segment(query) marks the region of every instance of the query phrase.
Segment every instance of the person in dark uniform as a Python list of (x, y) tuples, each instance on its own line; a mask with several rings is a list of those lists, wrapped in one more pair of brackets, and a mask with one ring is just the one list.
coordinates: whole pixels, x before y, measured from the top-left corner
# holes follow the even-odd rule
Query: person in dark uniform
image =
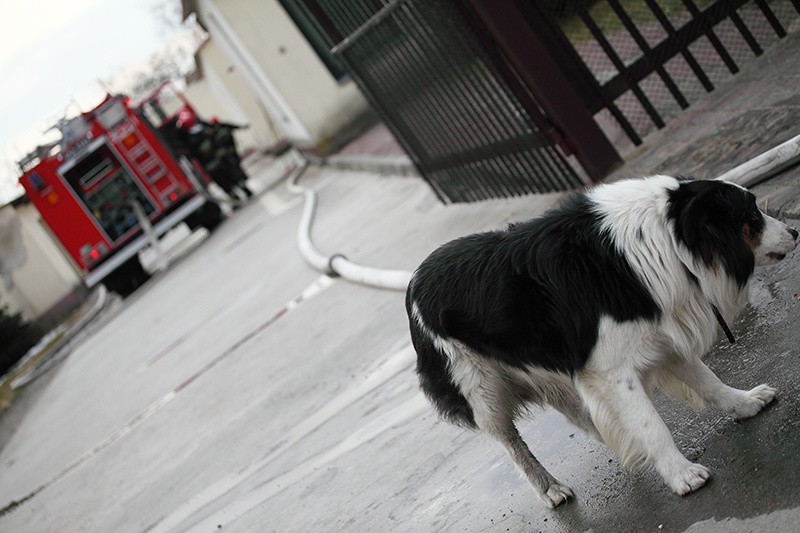
[(235, 198), (238, 185), (239, 177), (235, 166), (230, 163), (228, 149), (217, 142), (215, 126), (199, 119), (187, 109), (179, 113), (176, 125), (181, 134), (176, 137), (176, 141), (190, 157), (198, 161), (216, 184), (220, 186), (228, 196)]
[(235, 184), (248, 198), (252, 196), (252, 191), (245, 185), (248, 178), (242, 167), (241, 160), (237, 149), (233, 132), (238, 129), (245, 129), (250, 126), (243, 126), (219, 121), (213, 117), (210, 123), (214, 133), (214, 139), (217, 146), (221, 152), (221, 156), (230, 171), (231, 176)]

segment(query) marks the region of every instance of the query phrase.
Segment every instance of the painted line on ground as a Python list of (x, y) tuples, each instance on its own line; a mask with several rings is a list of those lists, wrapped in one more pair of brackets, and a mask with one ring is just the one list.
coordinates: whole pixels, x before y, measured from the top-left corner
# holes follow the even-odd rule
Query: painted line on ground
[(79, 467), (103, 451), (161, 409), (170, 402), (181, 392), (211, 369), (234, 353), (241, 347), (260, 334), (278, 320), (305, 302), (324, 291), (334, 283), (334, 279), (326, 275), (322, 275), (297, 296), (291, 300), (278, 312), (236, 342), (173, 389), (149, 405), (120, 428), (91, 449), (69, 463), (54, 477), (27, 495), (0, 508), (0, 517), (11, 512), (40, 493), (63, 479)]

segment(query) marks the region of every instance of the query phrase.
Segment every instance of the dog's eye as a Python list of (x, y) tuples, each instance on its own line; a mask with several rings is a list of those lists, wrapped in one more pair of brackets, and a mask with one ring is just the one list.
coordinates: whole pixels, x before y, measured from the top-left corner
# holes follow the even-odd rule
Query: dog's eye
[(747, 219), (748, 222), (757, 222), (761, 221), (762, 217), (761, 213), (757, 206), (756, 206), (754, 202), (750, 205), (748, 212)]

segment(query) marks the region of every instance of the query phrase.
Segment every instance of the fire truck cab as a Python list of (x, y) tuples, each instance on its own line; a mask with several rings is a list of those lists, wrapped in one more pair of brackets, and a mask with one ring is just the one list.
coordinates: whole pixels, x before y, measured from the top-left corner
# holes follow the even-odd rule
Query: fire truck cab
[(194, 167), (184, 158), (178, 158), (169, 148), (157, 129), (149, 123), (140, 107), (131, 107), (124, 96), (109, 95), (97, 107), (74, 118), (57, 123), (62, 137), (60, 141), (39, 147), (19, 161), (20, 181), (28, 196), (57, 240), (82, 273), (85, 286), (90, 287), (102, 282), (111, 290), (124, 294), (131, 292), (147, 277), (138, 259), (138, 253), (152, 241), (144, 232), (151, 228), (157, 237), (184, 221), (192, 228), (203, 225), (211, 229), (223, 219), (221, 209), (206, 193), (204, 185)]

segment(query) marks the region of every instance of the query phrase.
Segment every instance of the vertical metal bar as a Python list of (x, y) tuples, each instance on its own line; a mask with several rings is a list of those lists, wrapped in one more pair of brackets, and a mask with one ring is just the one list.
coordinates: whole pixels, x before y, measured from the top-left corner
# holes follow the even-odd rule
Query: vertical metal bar
[[(515, 126), (509, 133), (513, 135), (523, 135), (530, 134), (535, 135), (544, 140), (545, 135), (541, 128), (528, 112), (528, 108), (513, 100), (520, 97), (508, 84), (510, 75), (502, 76), (500, 70), (507, 68), (507, 64), (499, 58), (492, 60), (487, 56), (485, 60), (487, 65), (491, 65), (498, 70), (493, 69), (492, 78), (478, 77), (476, 87), (487, 99), (492, 99), (494, 105), (501, 109), (510, 104), (518, 119), (516, 121), (512, 118), (506, 119), (509, 125)], [(544, 189), (539, 183), (552, 181), (551, 176), (545, 171), (539, 168), (534, 168), (529, 158), (515, 154), (508, 154), (504, 159), (504, 171), (510, 163), (519, 175), (518, 181), (529, 184), (538, 192)], [(505, 99), (495, 99), (502, 92)], [(532, 154), (536, 153), (536, 149), (530, 149)]]
[(617, 0), (607, 0), (612, 9), (628, 31), (643, 53), (646, 61), (649, 65), (659, 76), (682, 109), (686, 109), (689, 105), (688, 101), (675, 83), (663, 67), (663, 65), (653, 61), (651, 48), (627, 13)]
[(739, 32), (750, 47), (753, 52), (757, 57), (763, 54), (763, 50), (744, 22), (734, 10), (729, 15), (729, 17)]
[[(348, 3), (337, 0), (328, 0), (316, 6), (326, 13), (334, 30), (348, 28), (350, 34), (339, 40), (334, 52), (346, 65), (366, 96), (410, 155), (437, 196), (444, 202), (459, 202), (553, 190), (580, 183), (572, 168), (554, 148), (546, 145), (546, 136), (539, 125), (538, 102), (523, 105), (513, 87), (519, 80), (500, 71), (506, 63), (497, 61), (485, 42), (475, 36), (471, 10), (460, 7), (458, 0), (441, 0), (434, 2), (411, 0), (391, 1), (391, 11), (384, 10), (385, 2), (358, 0)], [(519, 139), (542, 138), (527, 146), (519, 144)], [(565, 177), (574, 177), (575, 183), (570, 183)], [(379, 12), (383, 13), (379, 21), (374, 20)]]
[[(684, 43), (687, 45), (682, 47), (681, 53), (689, 66), (695, 74), (702, 85), (707, 92), (711, 92), (714, 88), (713, 84), (688, 48), (688, 43)], [(662, 9), (654, 0), (645, 0), (646, 3), (669, 36), (674, 39), (677, 35), (674, 27)]]
[[(413, 64), (407, 60), (402, 44), (394, 41), (385, 24), (378, 30), (376, 37), (388, 45), (393, 43), (393, 55), (381, 54), (375, 61), (382, 66), (381, 72), (384, 80), (383, 86), (391, 89), (383, 91), (385, 95), (390, 95), (401, 91), (408, 86), (409, 80), (414, 75), (401, 68)], [(413, 107), (416, 112), (423, 102), (420, 91), (413, 95), (404, 90), (403, 99), (407, 102), (403, 107), (398, 101), (396, 106), (392, 106), (393, 115), (398, 119), (402, 116), (408, 117), (403, 122), (411, 121), (413, 115), (410, 108), (413, 99), (416, 103)], [(426, 139), (433, 145), (425, 147), (420, 146), (417, 152), (429, 160), (434, 153), (442, 153), (446, 148), (446, 143), (453, 143), (454, 139), (445, 136), (438, 136), (433, 139)], [(438, 129), (437, 123), (432, 122), (432, 115), (426, 112), (418, 113), (415, 118), (423, 121), (423, 131), (434, 131)], [(416, 70), (423, 70), (425, 64), (417, 61)], [(404, 37), (413, 38), (411, 34), (407, 32)], [(427, 76), (427, 72), (422, 71), (418, 74)], [(400, 65), (398, 59), (404, 59), (403, 65)], [(373, 75), (380, 76), (377, 70)]]
[[(587, 84), (591, 86), (592, 91), (597, 97), (603, 108), (608, 109), (621, 128), (631, 141), (636, 145), (642, 144), (642, 140), (627, 118), (616, 105), (613, 99), (609, 96), (608, 92), (601, 87), (592, 71), (585, 63), (583, 59), (577, 52), (574, 46), (564, 34), (560, 27), (551, 20), (548, 20), (553, 28), (553, 32), (561, 42), (571, 50), (571, 55), (565, 57), (565, 61), (581, 62), (583, 69), (577, 69), (585, 75), (575, 79), (574, 83)], [(529, 3), (524, 5), (532, 11), (530, 16), (551, 19), (548, 15), (536, 11), (533, 7), (534, 3)], [(568, 168), (573, 172), (571, 167)]]
[[(576, 156), (591, 177), (597, 181), (622, 161), (616, 151), (595, 122), (592, 116), (571, 85), (561, 72), (555, 59), (533, 30), (520, 15), (512, 0), (466, 0), (466, 3), (485, 26), (499, 47), (537, 98), (547, 114), (576, 147)], [(570, 113), (558, 113), (559, 110), (569, 109)]]
[(755, 0), (756, 5), (760, 8), (762, 12), (765, 17), (769, 22), (773, 28), (776, 34), (779, 38), (783, 38), (787, 35), (786, 31), (783, 27), (780, 22), (777, 18), (775, 14), (769, 6), (764, 0)]
[(620, 74), (627, 82), (627, 87), (631, 90), (650, 117), (654, 124), (659, 128), (663, 128), (665, 124), (663, 120), (655, 108), (647, 97), (640, 88), (635, 80), (631, 78), (624, 63), (610, 44), (601, 30), (594, 21), (582, 3), (575, 0), (574, 4), (577, 10), (579, 16), (595, 38)]
[[(470, 60), (460, 47), (466, 46), (446, 30), (436, 31), (427, 23), (439, 16), (444, 17), (443, 13), (424, 12), (420, 9), (415, 9), (409, 14), (412, 28), (419, 34), (419, 39), (428, 43), (430, 47), (438, 52), (438, 57), (450, 57), (445, 71), (436, 71), (435, 66), (430, 64), (432, 77), (445, 75), (446, 79), (437, 84), (435, 93), (447, 106), (446, 113), (442, 114), (442, 120), (450, 120), (451, 124), (446, 125), (446, 129), (457, 131), (461, 141), (448, 155), (483, 146), (492, 146), (491, 128), (483, 121), (484, 115), (472, 99), (464, 93), (458, 65)], [(471, 185), (460, 190), (460, 194), (471, 199), (483, 199), (493, 196), (492, 189), (505, 189), (505, 194), (509, 194), (508, 184), (498, 178), (493, 186), (484, 180), (479, 168), (474, 163), (455, 162), (455, 166), (443, 171), (453, 178), (453, 172), (457, 169)], [(441, 8), (441, 4), (435, 5), (424, 3), (419, 7), (430, 9)], [(454, 121), (454, 117), (464, 117), (464, 121)]]
[[(494, 83), (505, 82), (506, 88), (509, 97), (527, 101), (527, 105), (518, 104), (514, 106), (517, 113), (528, 118), (526, 125), (543, 139), (547, 138), (547, 131), (554, 126), (538, 113), (539, 105), (524, 88), (519, 76), (500, 53), (490, 57), (490, 51), (495, 50), (490, 36), (476, 24), (475, 33), (478, 40), (485, 43), (483, 47), (487, 54), (487, 62), (493, 65), (497, 70), (494, 76)], [(573, 187), (579, 180), (570, 167), (564, 164), (570, 171), (566, 174), (574, 179), (568, 183), (565, 177), (560, 177), (558, 172), (545, 156), (551, 152), (543, 147), (539, 149), (531, 149), (527, 157), (515, 156), (511, 158), (520, 171), (528, 175), (538, 176), (547, 181), (540, 186), (537, 180), (534, 185), (539, 191), (548, 191), (557, 190), (563, 187), (565, 183)], [(532, 178), (528, 178), (525, 182), (530, 183)]]
[[(556, 190), (579, 183), (577, 176), (558, 154), (555, 161), (561, 163), (563, 168), (559, 169), (558, 164), (554, 164), (552, 150), (545, 147), (531, 148), (524, 151), (505, 152), (486, 162), (493, 165), (496, 161), (503, 165), (494, 165), (497, 171), (508, 174), (506, 182), (510, 182), (515, 193), (532, 189), (539, 192)], [(495, 48), (491, 39), (481, 25), (473, 23), (473, 35), (479, 41), (472, 45), (478, 47), (487, 67), (491, 66), (492, 77), (478, 76), (476, 87), (482, 92), (481, 87), (488, 81), (492, 86), (487, 86), (487, 95), (505, 95), (506, 100), (499, 100), (495, 103), (500, 107), (511, 105), (518, 115), (518, 120), (506, 120), (506, 126), (518, 124), (522, 129), (516, 128), (509, 134), (535, 134), (545, 139), (544, 128), (553, 127), (549, 124), (540, 123), (537, 118), (538, 103), (531, 101), (529, 106), (522, 106), (513, 98), (530, 98), (529, 94), (524, 90), (513, 90), (513, 84), (522, 83), (502, 56), (490, 56), (490, 51)], [(572, 182), (566, 181), (565, 176), (572, 176)], [(501, 76), (500, 70), (508, 70)], [(467, 68), (467, 76), (472, 75)], [(469, 18), (470, 14), (464, 13)]]
[(364, 6), (362, 1), (356, 0), (350, 0), (347, 2), (334, 1), (328, 0), (329, 3), (334, 5), (339, 19), (345, 23), (348, 37), (352, 36), (375, 12), (370, 10)]
[[(518, 179), (524, 183), (531, 184), (537, 192), (553, 190), (557, 187), (558, 181), (551, 170), (539, 164), (537, 156), (543, 148), (535, 149), (531, 146), (527, 151), (508, 154), (505, 158), (516, 170), (520, 177)], [(514, 95), (518, 98), (526, 96), (514, 90), (508, 85), (516, 80), (514, 73), (506, 72), (504, 77), (500, 73), (501, 69), (505, 70), (510, 68), (501, 57), (497, 57), (491, 62), (498, 70), (493, 73), (492, 81), (498, 86), (496, 90), (491, 92), (497, 93), (501, 83), (503, 94), (508, 98), (520, 120), (518, 124), (520, 127), (512, 134), (521, 135), (532, 134), (537, 136), (544, 141), (548, 140), (544, 132), (540, 129), (529, 113), (527, 106), (523, 106), (518, 102), (513, 102)], [(540, 178), (532, 182), (532, 176)], [(504, 102), (498, 102), (501, 107)], [(532, 105), (538, 105), (534, 101)]]
[[(493, 157), (487, 159), (486, 163), (493, 168), (497, 175), (497, 181), (513, 195), (517, 195), (526, 192), (519, 186), (519, 180), (510, 179), (509, 168), (504, 156), (493, 147), (503, 134), (512, 135), (522, 133), (522, 130), (513, 131), (516, 125), (514, 121), (508, 120), (502, 121), (497, 119), (497, 113), (504, 110), (504, 103), (497, 97), (506, 92), (501, 86), (497, 86), (496, 73), (492, 76), (483, 76), (475, 74), (474, 63), (468, 63), (464, 61), (454, 61), (452, 70), (459, 75), (459, 84), (464, 94), (474, 91), (468, 100), (468, 109), (477, 122), (479, 136), (481, 144), (490, 148), (493, 153)], [(473, 37), (467, 32), (462, 37), (462, 44), (466, 47), (470, 47), (470, 51), (477, 59), (482, 68), (487, 72), (492, 72), (492, 65), (487, 61), (477, 42), (467, 43)], [(491, 104), (490, 109), (481, 109), (478, 105), (475, 96), (481, 97), (485, 103)], [(447, 43), (439, 39), (432, 31), (431, 38), (439, 42), (440, 46), (447, 46)], [(496, 86), (491, 88), (484, 84), (489, 80), (493, 81)], [(461, 22), (466, 25), (466, 20)]]
[(341, 53), (342, 60), (347, 64), (351, 74), (374, 109), (376, 109), (386, 125), (403, 147), (405, 151), (409, 154), (419, 170), (423, 178), (430, 184), (438, 199), (444, 203), (450, 203), (439, 187), (435, 186), (429, 178), (425, 168), (426, 160), (421, 157), (425, 152), (417, 145), (417, 139), (411, 132), (404, 130), (404, 126), (396, 120), (394, 116), (384, 104), (382, 100), (376, 96), (369, 82), (362, 76), (359, 64), (350, 60), (349, 56)]
[[(739, 69), (735, 62), (726, 49), (719, 40), (713, 30), (713, 27), (709, 26), (705, 33), (707, 37), (731, 73), (737, 73)], [(681, 0), (693, 18), (702, 18), (702, 14), (692, 0)]]
[[(408, 6), (409, 28), (406, 35), (412, 36), (419, 42), (425, 43), (440, 54), (447, 49), (447, 44), (441, 39), (441, 32), (433, 32), (415, 6)], [(464, 109), (459, 109), (458, 102), (452, 96), (453, 88), (444, 83), (439, 83), (427, 88), (429, 95), (437, 101), (436, 107), (438, 111), (445, 110), (444, 117), (456, 117), (463, 113)], [(488, 144), (490, 140), (486, 138), (487, 128), (457, 128), (455, 124), (442, 129), (457, 134), (452, 143), (457, 146), (465, 147), (470, 146), (475, 147)], [(417, 54), (416, 64), (432, 66), (428, 58), (437, 56), (433, 53), (429, 56)], [(472, 102), (465, 103), (462, 98), (461, 105), (466, 104), (468, 115), (481, 117), (480, 111), (474, 108)], [(427, 67), (427, 73), (432, 79), (443, 73)], [(489, 192), (482, 182), (480, 186), (482, 195), (486, 196)], [(451, 73), (456, 74), (455, 68), (449, 66)]]
[[(498, 133), (504, 132), (507, 137), (531, 135), (544, 139), (544, 135), (532, 119), (525, 106), (516, 101), (514, 92), (508, 84), (508, 80), (502, 76), (500, 71), (505, 65), (489, 55), (483, 40), (478, 36), (474, 46), (480, 47), (483, 64), (490, 69), (490, 76), (482, 76), (469, 73), (479, 94), (492, 101), (493, 106), (503, 111), (503, 116), (496, 116), (495, 120), (500, 122), (497, 126)], [(529, 152), (516, 150), (511, 151), (505, 150), (501, 153), (495, 149), (499, 165), (494, 165), (496, 171), (506, 175), (505, 180), (510, 183), (516, 195), (526, 190), (543, 191), (543, 185), (552, 180), (547, 172), (532, 166), (531, 155), (523, 155)], [(531, 154), (535, 153), (535, 149), (531, 149)]]
[[(357, 50), (350, 49), (347, 53), (338, 54), (349, 67), (355, 80), (361, 88), (368, 100), (379, 113), (388, 127), (412, 158), (424, 179), (428, 182), (439, 200), (444, 203), (450, 203), (455, 200), (447, 195), (447, 191), (436, 181), (437, 175), (428, 171), (429, 158), (427, 154), (428, 150), (418, 144), (418, 137), (401, 116), (397, 114), (397, 109), (392, 109), (391, 102), (386, 100), (389, 92), (380, 90), (371, 80), (378, 81), (378, 86), (391, 87), (395, 89), (404, 85), (397, 80), (403, 80), (403, 73), (396, 70), (396, 63), (393, 58), (383, 55), (379, 56), (370, 73), (364, 71), (365, 61), (352, 60), (352, 56)], [(382, 94), (379, 98), (375, 93)], [(381, 29), (385, 33), (385, 28)], [(370, 74), (370, 77), (364, 76)]]
[(614, 101), (609, 99), (609, 102), (606, 107), (617, 121), (630, 139), (636, 146), (641, 145), (643, 141), (641, 137), (627, 118)]
[[(400, 92), (405, 104), (398, 102), (390, 108), (394, 121), (399, 121), (408, 128), (404, 135), (420, 141), (420, 131), (437, 132), (441, 130), (439, 123), (434, 120), (435, 116), (423, 108), (424, 102), (421, 92), (408, 84), (410, 78), (414, 80), (430, 75), (424, 70), (424, 63), (409, 61), (406, 53), (407, 43), (401, 43), (393, 40), (385, 25), (376, 36), (378, 40), (394, 44), (392, 55), (381, 54), (376, 60), (383, 69), (377, 70), (372, 74), (379, 80), (383, 77), (384, 96)], [(420, 144), (415, 153), (429, 163), (436, 153), (441, 154), (447, 150), (447, 144), (453, 144), (458, 141), (446, 134), (425, 137), (426, 146)], [(408, 67), (414, 63), (418, 74), (408, 73)], [(405, 32), (404, 37), (413, 38), (412, 34)], [(369, 46), (371, 42), (364, 45)]]
[[(504, 94), (513, 104), (513, 108), (520, 119), (519, 124), (523, 128), (517, 132), (524, 134), (532, 133), (546, 142), (547, 138), (546, 132), (554, 125), (539, 117), (539, 105), (524, 88), (518, 74), (506, 60), (505, 56), (497, 50), (495, 42), (481, 21), (466, 9), (465, 16), (474, 20), (475, 34), (486, 53), (487, 63), (493, 65), (494, 69), (492, 82), (502, 85)], [(542, 155), (546, 149), (530, 147), (526, 150), (507, 154), (504, 158), (505, 163), (516, 176), (515, 180), (534, 189), (538, 192), (549, 191), (559, 187), (559, 180), (552, 168), (542, 162)]]

